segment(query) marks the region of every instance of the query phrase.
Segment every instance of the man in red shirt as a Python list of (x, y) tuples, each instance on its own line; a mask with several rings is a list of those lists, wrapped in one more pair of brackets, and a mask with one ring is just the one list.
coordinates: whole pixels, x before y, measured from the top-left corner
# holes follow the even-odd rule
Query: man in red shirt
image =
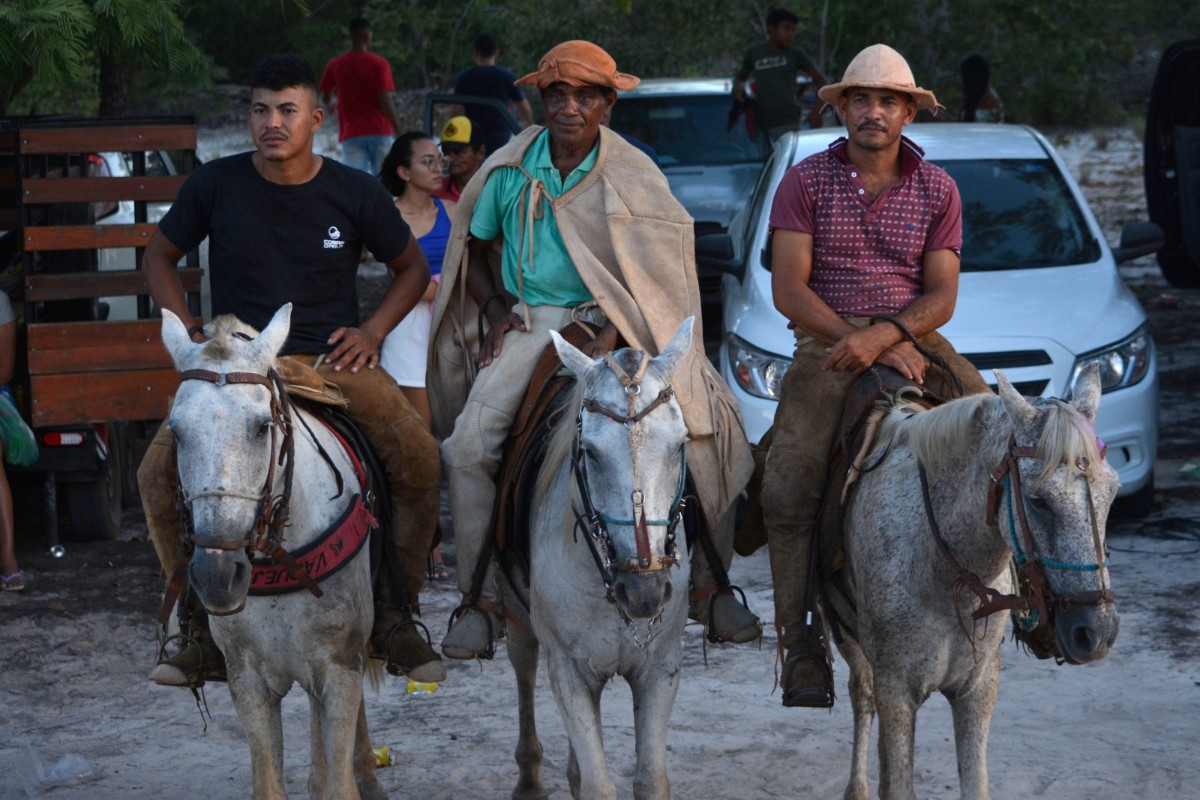
[(772, 234), (772, 286), (775, 305), (795, 329), (797, 345), (793, 361), (784, 377), (773, 429), (763, 439), (768, 444), (761, 498), (774, 581), (777, 629), (787, 653), (782, 678), (784, 706), (830, 707), (833, 703), (832, 669), (809, 582), (809, 548), (821, 505), (831, 452), (846, 393), (857, 376), (874, 365), (886, 365), (945, 398), (947, 378), (890, 324), (869, 324), (873, 314), (895, 317), (929, 349), (945, 358), (970, 393), (988, 390), (980, 375), (936, 330), (950, 319), (956, 302), (962, 234), (961, 200), (955, 183), (943, 170), (924, 160), (922, 150), (901, 134), (919, 110), (939, 107), (933, 93), (916, 86), (906, 60), (892, 48), (879, 44), (864, 49), (850, 64), (842, 81), (819, 89), (819, 99), (838, 106), (849, 134), (789, 170), (776, 192), (770, 218)]
[(343, 163), (377, 176), (395, 136), (402, 134), (402, 127), (392, 100), (394, 85), (391, 70), (387, 60), (369, 51), (372, 40), (372, 32), (369, 22), (358, 17), (349, 23), (351, 50), (328, 62), (319, 85), (322, 101), (339, 119), (339, 139), (343, 152)]

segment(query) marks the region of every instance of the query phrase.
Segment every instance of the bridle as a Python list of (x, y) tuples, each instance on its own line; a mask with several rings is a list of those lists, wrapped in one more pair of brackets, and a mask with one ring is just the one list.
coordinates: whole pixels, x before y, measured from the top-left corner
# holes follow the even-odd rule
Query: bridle
[[(656, 572), (680, 564), (680, 555), (677, 548), (676, 535), (686, 504), (684, 489), (686, 482), (686, 443), (682, 449), (680, 474), (670, 512), (666, 519), (647, 519), (644, 507), (645, 494), (640, 487), (641, 475), (637, 448), (634, 440), (636, 428), (642, 420), (673, 397), (673, 388), (669, 385), (663, 388), (657, 397), (640, 410), (636, 410), (636, 401), (641, 392), (641, 380), (648, 364), (649, 357), (643, 351), (639, 368), (633, 377), (629, 376), (610, 354), (603, 356), (607, 365), (623, 384), (628, 405), (624, 413), (607, 408), (593, 398), (584, 397), (576, 418), (576, 432), (573, 453), (573, 470), (582, 511), (573, 508), (576, 518), (575, 530), (585, 530), (589, 549), (605, 585), (609, 602), (614, 602), (613, 585), (616, 572), (641, 574)], [(632, 515), (628, 518), (612, 516), (597, 509), (591, 495), (586, 462), (582, 447), (582, 426), (585, 413), (597, 413), (625, 426), (630, 431), (632, 464), (635, 487), (631, 492)], [(635, 530), (636, 557), (618, 560), (608, 530), (609, 525), (631, 527)], [(666, 526), (666, 544), (662, 555), (654, 556), (650, 549), (648, 529), (649, 525)]]
[[(189, 495), (181, 495), (180, 499), (183, 528), (182, 546), (189, 555), (195, 547), (232, 551), (244, 549), (252, 559), (256, 551), (282, 562), (292, 576), (319, 598), (323, 593), (306, 570), (299, 566), (283, 546), (284, 530), (288, 523), (294, 468), (294, 435), (292, 409), (284, 383), (274, 369), (269, 369), (265, 375), (245, 372), (220, 373), (203, 368), (181, 371), (181, 380), (202, 380), (220, 387), (235, 385), (262, 385), (270, 392), (271, 426), (270, 460), (264, 484), (258, 495), (226, 490), (212, 490)], [(259, 508), (254, 525), (242, 536), (222, 536), (218, 534), (196, 534), (191, 522), (191, 504), (201, 497), (230, 497), (258, 502)], [(283, 485), (281, 494), (273, 496), (277, 467), (283, 468)]]
[[(956, 572), (955, 589), (965, 587), (977, 596), (981, 605), (971, 616), (978, 621), (997, 612), (1007, 610), (1018, 612), (1015, 618), (1027, 634), (1039, 631), (1052, 623), (1050, 608), (1064, 609), (1072, 605), (1103, 605), (1115, 602), (1115, 595), (1108, 584), (1105, 555), (1089, 481), (1085, 481), (1090, 521), (1097, 561), (1089, 563), (1063, 562), (1040, 555), (1027, 519), (1023, 502), (1014, 502), (1014, 497), (1023, 498), (1018, 459), (1043, 459), (1038, 448), (1018, 447), (1014, 437), (1010, 437), (1009, 444), (1000, 462), (991, 474), (988, 495), (987, 522), (990, 527), (996, 527), (1002, 500), (1006, 500), (1010, 535), (1016, 569), (1028, 592), (1023, 594), (1005, 594), (985, 585), (979, 577), (962, 566), (953, 553), (941, 532), (935, 517), (924, 465), (918, 461), (918, 471), (926, 515), (933, 535), (943, 556)], [(1101, 589), (1067, 594), (1056, 593), (1046, 580), (1046, 569), (1078, 571), (1100, 571)], [(1082, 458), (1075, 466), (1086, 476), (1091, 466)], [(960, 626), (966, 631), (960, 617)]]

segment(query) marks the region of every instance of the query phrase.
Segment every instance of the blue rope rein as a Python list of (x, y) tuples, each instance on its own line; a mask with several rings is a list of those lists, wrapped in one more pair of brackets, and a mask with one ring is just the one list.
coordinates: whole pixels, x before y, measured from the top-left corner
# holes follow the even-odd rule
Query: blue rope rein
[(1098, 571), (1101, 566), (1108, 567), (1109, 563), (1108, 558), (1104, 560), (1103, 565), (1095, 562), (1089, 563), (1079, 563), (1065, 562), (1044, 557), (1037, 553), (1027, 554), (1022, 550), (1016, 535), (1017, 528), (1014, 516), (1013, 494), (1010, 475), (1004, 475), (1010, 536), (1014, 553), (1014, 560), (1019, 566), (1029, 562), (1039, 562), (1045, 567), (1062, 570), (1073, 571)]

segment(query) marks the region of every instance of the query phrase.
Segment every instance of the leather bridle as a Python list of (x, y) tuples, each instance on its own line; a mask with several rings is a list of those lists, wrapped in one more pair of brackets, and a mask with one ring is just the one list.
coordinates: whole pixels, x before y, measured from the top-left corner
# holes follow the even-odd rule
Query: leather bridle
[[(640, 479), (637, 458), (638, 452), (633, 440), (635, 427), (646, 417), (673, 397), (673, 389), (669, 385), (663, 388), (655, 399), (640, 410), (636, 410), (636, 402), (641, 390), (641, 381), (648, 363), (648, 356), (642, 352), (640, 367), (633, 377), (629, 376), (609, 353), (604, 356), (607, 365), (624, 385), (628, 406), (624, 413), (607, 408), (592, 398), (584, 398), (576, 418), (576, 432), (573, 456), (573, 470), (582, 511), (575, 508), (576, 529), (583, 529), (592, 555), (606, 587), (608, 599), (613, 602), (613, 581), (617, 572), (649, 573), (680, 565), (680, 559), (675, 536), (685, 508), (684, 488), (686, 483), (686, 443), (681, 450), (681, 467), (675, 495), (670, 512), (665, 519), (647, 519), (644, 507), (645, 494), (638, 484), (631, 492), (632, 515), (627, 519), (608, 515), (597, 509), (591, 495), (585, 456), (582, 449), (583, 413), (597, 413), (625, 426), (630, 431), (635, 485)], [(608, 530), (609, 525), (633, 527), (637, 552), (635, 557), (618, 560)], [(649, 525), (665, 526), (667, 530), (664, 554), (657, 556), (651, 553), (648, 530)]]

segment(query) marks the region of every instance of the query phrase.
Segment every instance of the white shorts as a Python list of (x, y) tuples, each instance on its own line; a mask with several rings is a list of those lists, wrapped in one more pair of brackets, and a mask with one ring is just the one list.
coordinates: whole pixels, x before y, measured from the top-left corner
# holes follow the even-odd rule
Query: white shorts
[(400, 387), (425, 387), (427, 360), (432, 321), (432, 303), (422, 301), (386, 336), (381, 347), (380, 364), (396, 381)]

